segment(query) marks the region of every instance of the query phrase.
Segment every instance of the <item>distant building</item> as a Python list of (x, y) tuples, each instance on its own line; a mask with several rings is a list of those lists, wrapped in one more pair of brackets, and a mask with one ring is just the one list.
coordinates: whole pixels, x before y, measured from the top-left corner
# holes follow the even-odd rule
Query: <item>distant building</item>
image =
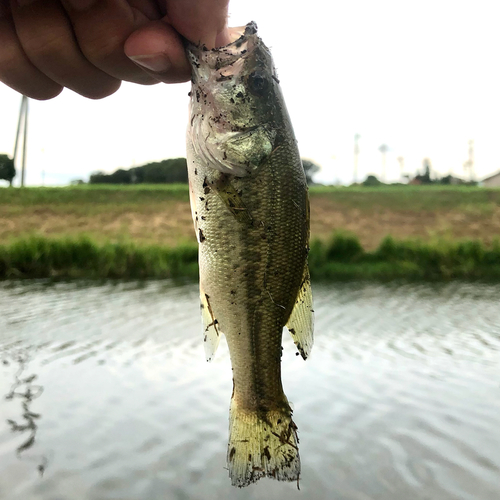
[(492, 187), (500, 187), (500, 171), (498, 171), (498, 172), (484, 179), (480, 182), (480, 186), (491, 188)]
[(457, 177), (455, 177), (450, 174), (449, 175), (442, 178), (441, 179), (441, 183), (446, 185), (459, 185), (467, 183), (462, 179)]

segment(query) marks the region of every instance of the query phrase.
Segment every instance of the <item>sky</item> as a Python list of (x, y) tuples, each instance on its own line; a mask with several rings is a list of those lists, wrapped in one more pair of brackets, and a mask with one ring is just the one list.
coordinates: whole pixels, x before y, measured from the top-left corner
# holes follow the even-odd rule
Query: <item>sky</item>
[[(498, 27), (500, 4), (493, 0), (432, 1), (368, 0), (335, 1), (313, 0), (299, 4), (258, 0), (230, 2), (230, 26), (241, 26), (252, 20), (257, 21), (260, 36), (271, 49), (302, 156), (318, 163), (323, 167), (316, 180), (321, 182), (351, 184), (354, 174), (354, 134), (360, 134), (358, 178), (362, 180), (370, 173), (381, 177), (382, 167), (380, 144), (387, 144), (386, 181), (399, 181), (401, 174), (397, 157), (404, 157), (404, 172), (410, 174), (422, 169), (423, 158), (429, 158), (436, 174), (465, 177), (463, 164), (468, 158), (468, 140), (474, 140), (476, 177), (480, 179), (500, 170), (500, 31)], [(30, 100), (26, 185), (64, 185), (75, 179), (87, 180), (92, 171), (108, 172), (166, 158), (185, 156), (185, 133), (188, 116), (188, 84), (144, 86), (124, 83), (118, 93), (98, 101), (86, 99), (66, 89), (57, 98), (42, 102)], [(0, 83), (0, 152), (12, 155), (21, 95)]]

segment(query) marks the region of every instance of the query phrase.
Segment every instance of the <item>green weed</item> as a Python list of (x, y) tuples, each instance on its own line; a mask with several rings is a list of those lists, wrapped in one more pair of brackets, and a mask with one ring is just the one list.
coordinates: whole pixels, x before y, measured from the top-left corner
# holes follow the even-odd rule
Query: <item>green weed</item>
[(88, 238), (70, 239), (50, 239), (42, 237), (29, 237), (0, 247), (0, 278), (25, 277), (33, 278), (52, 277), (117, 278), (175, 278), (179, 277), (196, 278), (198, 271), (196, 246), (180, 246), (171, 248), (154, 245), (138, 246), (131, 243), (116, 243), (98, 244)]
[[(457, 242), (438, 240), (427, 242), (416, 240), (396, 240), (388, 235), (374, 252), (365, 252), (355, 235), (347, 233), (336, 233), (327, 242), (312, 240), (309, 256), (309, 264), (313, 280), (336, 280), (365, 279), (388, 280), (399, 279), (422, 280), (477, 279), (500, 281), (500, 241), (496, 240), (490, 247), (479, 241), (467, 240)], [(159, 245), (138, 245), (131, 242), (105, 243), (100, 244), (87, 237), (58, 239), (34, 236), (0, 245), (0, 278), (44, 278), (48, 277), (91, 278), (196, 278), (198, 274), (197, 247), (190, 244), (171, 248)]]

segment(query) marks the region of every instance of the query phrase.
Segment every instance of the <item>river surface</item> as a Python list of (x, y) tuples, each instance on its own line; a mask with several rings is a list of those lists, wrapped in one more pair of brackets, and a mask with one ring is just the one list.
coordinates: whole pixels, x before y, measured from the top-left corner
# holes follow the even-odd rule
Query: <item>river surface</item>
[(472, 284), (422, 285), (385, 285), (356, 283), (315, 286), (316, 334), (312, 355), (305, 363), (296, 353), (288, 332), (284, 334), (283, 378), (286, 395), (294, 404), (294, 419), (299, 428), (302, 469), (300, 488), (266, 479), (243, 490), (231, 488), (225, 467), (229, 403), (232, 387), (230, 362), (226, 344), (222, 341), (213, 363), (205, 363), (196, 286), (157, 282), (84, 284), (80, 283), (0, 282), (0, 500), (92, 500), (259, 499), (446, 500), (450, 499), (500, 500), (500, 286)]

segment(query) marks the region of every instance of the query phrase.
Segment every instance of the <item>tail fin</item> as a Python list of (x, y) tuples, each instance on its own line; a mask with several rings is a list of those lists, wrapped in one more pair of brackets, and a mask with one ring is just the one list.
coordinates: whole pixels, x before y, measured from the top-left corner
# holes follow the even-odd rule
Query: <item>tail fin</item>
[(298, 446), (297, 428), (291, 417), (292, 411), (276, 410), (269, 411), (263, 415), (243, 409), (238, 408), (237, 403), (232, 398), (230, 412), (230, 432), (227, 458), (230, 478), (233, 486), (244, 487), (266, 476), (282, 481), (298, 481), (300, 473), (300, 462)]

